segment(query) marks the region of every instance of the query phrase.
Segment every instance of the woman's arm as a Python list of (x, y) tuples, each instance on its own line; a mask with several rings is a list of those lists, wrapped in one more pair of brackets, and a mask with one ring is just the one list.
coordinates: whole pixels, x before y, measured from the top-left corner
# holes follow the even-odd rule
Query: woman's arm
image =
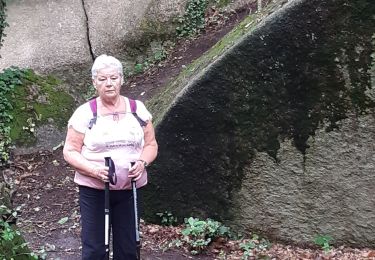
[(107, 167), (100, 167), (94, 165), (81, 155), (81, 152), (85, 135), (75, 130), (71, 125), (68, 129), (63, 151), (64, 159), (80, 173), (92, 177), (97, 178), (104, 181), (108, 179), (107, 175), (108, 175)]
[(158, 151), (158, 146), (157, 142), (155, 138), (155, 133), (153, 125), (151, 121), (148, 121), (146, 126), (143, 128), (144, 132), (144, 147), (142, 152), (138, 160), (137, 160), (135, 165), (130, 169), (128, 177), (133, 178), (135, 178), (135, 180), (138, 180), (141, 176), (144, 170), (145, 166), (144, 161), (147, 165), (154, 161), (157, 155)]
[(153, 125), (151, 121), (148, 121), (147, 124), (144, 129), (144, 147), (139, 159), (144, 161), (148, 164), (149, 164), (154, 161), (157, 155), (158, 150), (158, 146), (157, 142), (155, 138), (155, 133)]

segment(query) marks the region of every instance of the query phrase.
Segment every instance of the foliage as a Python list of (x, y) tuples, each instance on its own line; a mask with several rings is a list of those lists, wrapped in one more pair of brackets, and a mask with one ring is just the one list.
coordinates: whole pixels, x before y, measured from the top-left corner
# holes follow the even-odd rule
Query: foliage
[(265, 239), (260, 239), (258, 235), (254, 234), (250, 240), (245, 240), (240, 244), (240, 248), (244, 251), (242, 259), (248, 259), (251, 257), (255, 257), (256, 254), (258, 258), (262, 256), (260, 252), (264, 251), (270, 248), (270, 244), (271, 245), (269, 241)]
[(197, 218), (190, 217), (190, 218), (185, 219), (185, 223), (186, 227), (182, 230), (183, 240), (189, 247), (192, 254), (197, 254), (201, 252), (206, 249), (209, 244), (214, 241), (220, 237), (230, 237), (230, 232), (228, 227), (226, 227), (219, 222), (208, 218), (204, 221)]
[(178, 18), (178, 26), (176, 30), (178, 37), (193, 36), (197, 34), (202, 31), (205, 27), (205, 14), (208, 3), (207, 0), (189, 0), (187, 3), (185, 13), (184, 15)]
[(151, 54), (143, 61), (135, 64), (133, 69), (126, 74), (128, 74), (132, 75), (133, 74), (140, 74), (142, 73), (149, 68), (159, 63), (167, 58), (168, 53), (167, 49), (172, 47), (173, 46), (169, 46), (170, 42), (166, 42), (163, 44), (159, 45), (153, 49)]
[(173, 214), (171, 212), (167, 211), (159, 213), (157, 213), (155, 214), (161, 218), (161, 224), (167, 226), (172, 226), (176, 224), (177, 224), (177, 217), (173, 216)]
[(314, 239), (314, 243), (319, 246), (326, 252), (330, 251), (331, 250), (331, 246), (330, 243), (333, 239), (333, 238), (327, 235), (319, 235)]
[(87, 87), (87, 89), (86, 93), (83, 94), (83, 96), (85, 100), (89, 100), (97, 95), (95, 87), (91, 84)]
[(10, 223), (11, 219), (17, 217), (17, 211), (12, 211), (4, 205), (0, 205), (0, 210), (0, 259), (14, 259), (21, 260), (38, 259), (37, 255), (31, 252), (30, 251), (26, 243), (22, 237), (20, 232)]
[(4, 38), (2, 37), (7, 36), (4, 34), (4, 30), (7, 25), (8, 27), (8, 23), (6, 21), (6, 13), (5, 15), (6, 7), (6, 0), (1, 0), (0, 3), (0, 47), (2, 46), (3, 40)]
[(10, 94), (14, 91), (15, 87), (22, 84), (21, 78), (25, 76), (25, 71), (14, 67), (6, 69), (0, 74), (0, 138), (0, 162), (5, 162), (9, 159), (8, 150), (11, 143), (10, 130), (11, 130), (10, 125), (14, 117), (11, 115), (11, 111), (13, 108), (12, 103), (10, 99), (11, 95)]

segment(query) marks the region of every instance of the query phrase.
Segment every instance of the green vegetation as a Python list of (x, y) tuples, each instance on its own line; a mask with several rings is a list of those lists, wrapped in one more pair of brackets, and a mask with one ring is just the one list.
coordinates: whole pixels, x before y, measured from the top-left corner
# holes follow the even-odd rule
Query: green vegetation
[(185, 219), (185, 223), (186, 227), (182, 231), (183, 238), (182, 241), (188, 245), (192, 254), (199, 254), (207, 248), (210, 243), (221, 237), (227, 238), (230, 237), (230, 232), (228, 227), (226, 227), (219, 222), (208, 218), (204, 221), (197, 218), (190, 217), (190, 218)]
[(167, 226), (173, 226), (177, 224), (177, 217), (173, 216), (173, 214), (172, 213), (168, 211), (163, 211), (165, 212), (157, 213), (155, 214), (160, 217), (161, 221), (161, 224)]
[(322, 250), (326, 252), (330, 251), (331, 250), (331, 246), (330, 244), (333, 240), (333, 238), (327, 235), (319, 235), (314, 239), (314, 243), (318, 246), (321, 247)]
[(94, 86), (91, 84), (87, 86), (87, 90), (86, 91), (83, 95), (83, 96), (85, 100), (89, 100), (94, 97), (97, 96), (96, 90)]
[(36, 127), (40, 126), (47, 123), (52, 123), (60, 128), (64, 127), (71, 112), (73, 105), (73, 98), (58, 87), (62, 82), (51, 76), (44, 77), (36, 74), (31, 69), (23, 69), (12, 67), (0, 72), (0, 106), (1, 110), (0, 117), (0, 137), (1, 135), (0, 147), (1, 161), (5, 162), (9, 159), (8, 150), (12, 142), (21, 145), (30, 145), (36, 142), (35, 133)]
[(6, 69), (0, 74), (0, 138), (0, 161), (7, 161), (9, 157), (8, 154), (8, 149), (11, 143), (11, 123), (14, 117), (11, 113), (13, 107), (13, 103), (11, 99), (11, 95), (15, 90), (16, 86), (20, 86), (22, 83), (21, 79), (23, 78), (25, 71), (14, 68)]
[(27, 244), (22, 237), (21, 234), (11, 222), (17, 217), (17, 211), (13, 211), (9, 210), (6, 206), (2, 205), (0, 207), (0, 259), (10, 259), (25, 260), (38, 259), (37, 255), (31, 252), (31, 254)]
[[(176, 248), (187, 247), (192, 255), (200, 254), (207, 250), (213, 242), (232, 239), (240, 241), (239, 248), (243, 251), (243, 255), (242, 259), (249, 259), (252, 257), (258, 257), (257, 259), (266, 259), (266, 251), (271, 247), (271, 243), (267, 240), (255, 234), (253, 234), (251, 238), (245, 238), (240, 235), (233, 235), (230, 231), (230, 229), (219, 222), (208, 218), (205, 221), (198, 218), (190, 217), (185, 219), (181, 233), (182, 237), (181, 238), (172, 240), (165, 243), (162, 247), (164, 251), (174, 247)], [(164, 217), (166, 222), (170, 225), (170, 218), (172, 214), (166, 210), (164, 213), (158, 213), (159, 216)], [(219, 259), (226, 259), (223, 250), (220, 254), (222, 258)], [(262, 255), (264, 252), (264, 258)]]
[(147, 104), (147, 105), (156, 116), (153, 121), (155, 126), (163, 119), (159, 115), (163, 115), (162, 111), (166, 111), (174, 98), (179, 91), (189, 83), (194, 76), (199, 75), (199, 72), (203, 70), (222, 55), (227, 50), (233, 46), (237, 42), (239, 38), (243, 36), (250, 31), (254, 29), (257, 24), (257, 22), (263, 14), (263, 12), (269, 12), (278, 7), (274, 4), (270, 4), (260, 13), (252, 14), (247, 17), (238, 25), (218, 42), (207, 52), (199, 58), (195, 60), (190, 64), (180, 73), (176, 79), (171, 81), (160, 94), (152, 98)]
[(257, 259), (262, 259), (261, 252), (262, 252), (270, 248), (271, 245), (269, 241), (263, 238), (260, 238), (257, 234), (253, 234), (252, 238), (247, 240), (245, 240), (240, 244), (240, 248), (242, 249), (244, 253), (242, 259), (248, 259), (251, 257), (257, 257)]
[(187, 3), (185, 13), (184, 15), (178, 18), (178, 22), (179, 26), (176, 29), (177, 35), (180, 37), (193, 36), (201, 32), (205, 27), (205, 14), (208, 4), (207, 0), (189, 0)]
[(127, 68), (125, 70), (123, 75), (128, 76), (140, 74), (144, 72), (150, 68), (158, 64), (167, 58), (169, 50), (173, 48), (175, 44), (173, 42), (169, 41), (163, 41), (165, 42), (160, 42), (153, 44), (155, 46), (151, 46), (151, 49), (147, 55), (146, 53), (146, 57), (142, 58), (138, 58), (138, 60), (134, 65), (133, 67)]

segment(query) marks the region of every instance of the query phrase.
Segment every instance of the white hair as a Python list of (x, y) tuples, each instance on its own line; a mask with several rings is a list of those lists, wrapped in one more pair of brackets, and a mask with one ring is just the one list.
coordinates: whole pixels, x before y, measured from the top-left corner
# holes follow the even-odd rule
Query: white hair
[(123, 77), (123, 67), (120, 61), (114, 57), (113, 56), (109, 56), (105, 54), (102, 54), (96, 58), (94, 62), (91, 70), (92, 78), (94, 80), (97, 75), (99, 70), (110, 67), (113, 68), (117, 69), (121, 77)]

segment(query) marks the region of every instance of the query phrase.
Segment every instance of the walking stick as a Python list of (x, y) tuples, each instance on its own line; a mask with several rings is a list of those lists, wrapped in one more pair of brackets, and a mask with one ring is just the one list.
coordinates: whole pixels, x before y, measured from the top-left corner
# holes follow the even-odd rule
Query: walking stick
[[(134, 215), (135, 227), (136, 246), (136, 252), (137, 260), (140, 260), (140, 251), (141, 245), (140, 238), (139, 225), (138, 216), (138, 212), (137, 193), (136, 182), (133, 178), (131, 181), (131, 182), (133, 194)], [(132, 162), (131, 161), (131, 166), (132, 166), (136, 163)]]
[(105, 217), (105, 259), (109, 259), (110, 254), (109, 245), (110, 225), (110, 215), (109, 217), (110, 211), (110, 199), (109, 188), (109, 184), (116, 184), (117, 180), (117, 177), (115, 171), (115, 166), (113, 160), (109, 157), (105, 157), (105, 166), (109, 167), (109, 176), (108, 174), (109, 179), (110, 180), (105, 182), (105, 205), (104, 209)]

